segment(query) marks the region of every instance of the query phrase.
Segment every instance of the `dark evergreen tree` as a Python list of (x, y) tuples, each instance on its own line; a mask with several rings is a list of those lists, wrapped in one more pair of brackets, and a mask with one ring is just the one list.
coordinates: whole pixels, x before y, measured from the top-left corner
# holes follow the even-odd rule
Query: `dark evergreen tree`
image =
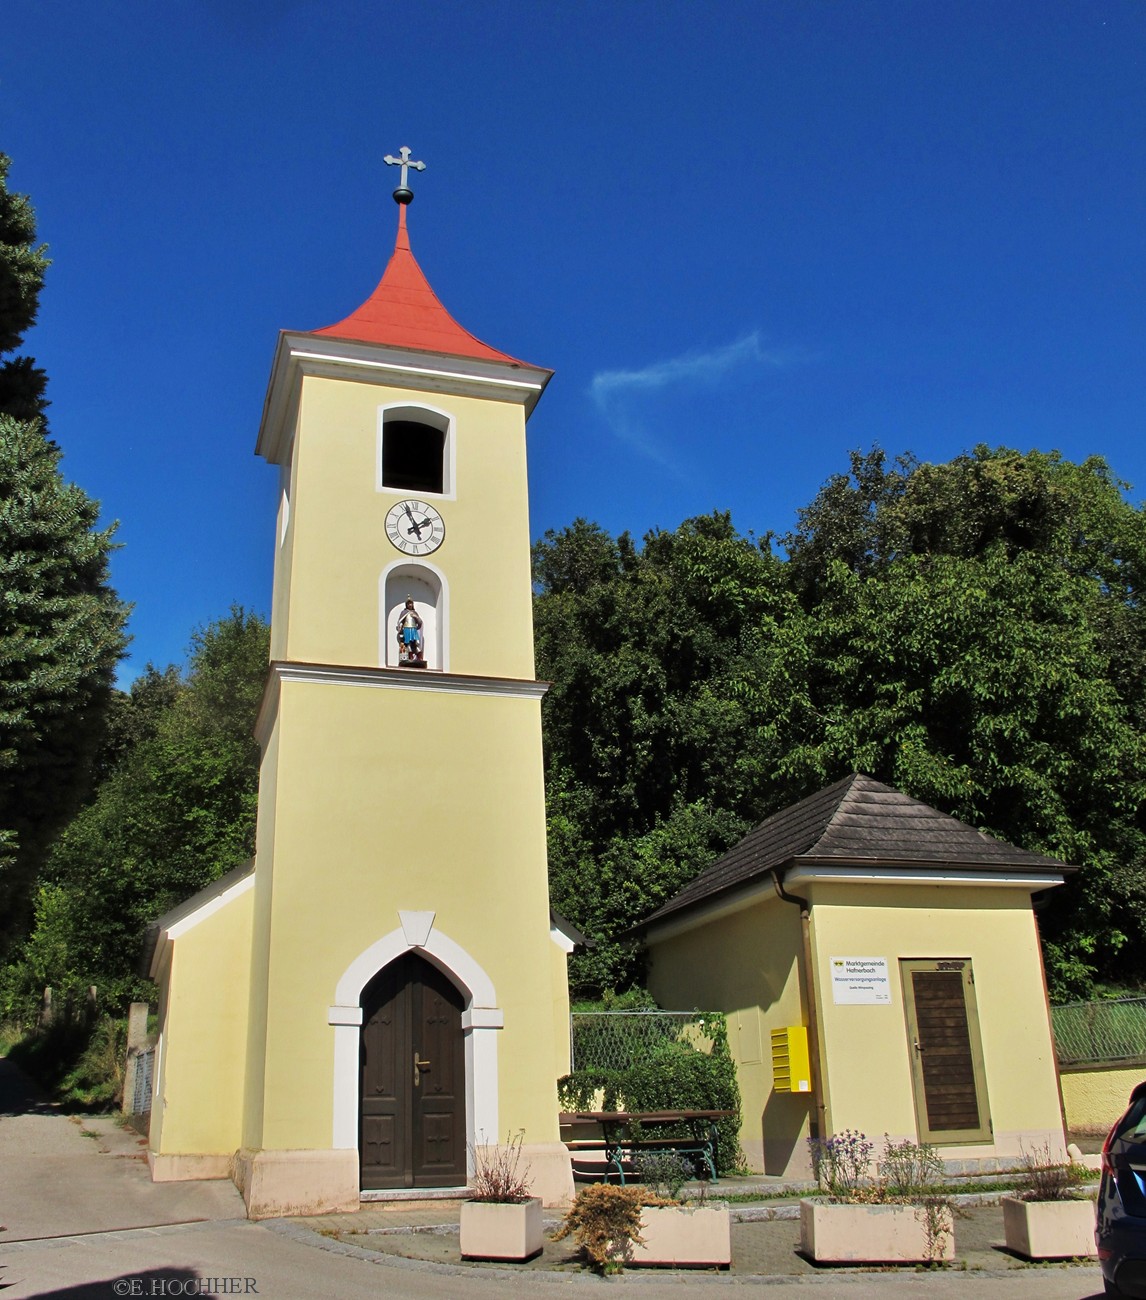
[(6, 182), (11, 159), (0, 152), (0, 359), (0, 411), (25, 421), (41, 416), (47, 404), (45, 397), (46, 376), (29, 357), (7, 355), (19, 347), (25, 333), (35, 323), (39, 294), (48, 264), (45, 246), (36, 244), (35, 215), (27, 196), (9, 192)]
[[(88, 791), (92, 760), (101, 742), (114, 669), (124, 649), (126, 610), (107, 583), (112, 528), (98, 529), (99, 504), (61, 477), (59, 448), (47, 438), (41, 413), (45, 405), (43, 375), (26, 356), (0, 361), (0, 954), (28, 922), (33, 884), (51, 837), (75, 810)], [(13, 352), (34, 320), (46, 261), (43, 248), (35, 246), (35, 220), (27, 198), (7, 191), (8, 159), (0, 154), (0, 355)]]

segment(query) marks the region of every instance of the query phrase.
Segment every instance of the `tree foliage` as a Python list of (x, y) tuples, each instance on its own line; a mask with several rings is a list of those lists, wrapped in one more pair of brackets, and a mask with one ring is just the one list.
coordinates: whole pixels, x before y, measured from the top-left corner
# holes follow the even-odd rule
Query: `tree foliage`
[(228, 617), (195, 634), (186, 673), (151, 668), (119, 702), (106, 775), (93, 801), (76, 816), (54, 844), (37, 894), (34, 930), (7, 976), (6, 997), (10, 1014), (26, 1011), (45, 984), (67, 994), (97, 984), (103, 1005), (122, 1003), (146, 988), (137, 971), (144, 929), (157, 916), (253, 855), (259, 751), (252, 734), (267, 667), (270, 637), (264, 620), (237, 608)]
[(6, 179), (12, 161), (0, 152), (0, 411), (23, 421), (42, 416), (46, 404), (45, 396), (46, 376), (28, 357), (6, 355), (18, 348), (26, 332), (35, 322), (40, 291), (49, 262), (44, 245), (36, 245), (35, 215), (27, 196), (9, 192)]
[[(592, 935), (609, 940), (668, 897), (746, 829), (761, 810), (761, 774), (778, 761), (772, 723), (759, 706), (778, 670), (769, 650), (777, 628), (795, 604), (768, 545), (737, 535), (726, 514), (688, 520), (673, 533), (651, 532), (639, 550), (627, 535), (615, 540), (581, 519), (561, 533), (549, 533), (535, 549), (535, 635), (540, 675), (553, 682), (544, 706), (550, 863), (554, 905)], [(575, 976), (587, 988), (600, 988), (632, 977), (633, 948), (607, 942), (574, 960)]]
[[(91, 765), (101, 739), (114, 668), (125, 646), (124, 627), (127, 612), (107, 583), (107, 569), (113, 528), (98, 528), (99, 505), (61, 477), (59, 449), (46, 436), (41, 414), (45, 405), (43, 376), (25, 356), (0, 359), (0, 953), (27, 923), (33, 882), (49, 841), (87, 793)], [(9, 160), (0, 154), (0, 358), (14, 350), (34, 320), (47, 258), (35, 242), (35, 219), (26, 196), (9, 193), (6, 183)]]
[(680, 887), (752, 823), (852, 771), (863, 771), (999, 837), (1081, 866), (1068, 887), (1054, 893), (1043, 923), (1052, 980), (1058, 991), (1084, 991), (1093, 978), (1137, 979), (1136, 953), (1146, 938), (1146, 753), (1143, 740), (1146, 633), (1140, 595), (1146, 560), (1146, 520), (1100, 458), (1073, 465), (1056, 454), (979, 448), (942, 466), (856, 453), (849, 474), (833, 476), (800, 517), (783, 562), (717, 515), (646, 537), (642, 548), (581, 521), (535, 548), (539, 672), (554, 682), (544, 707), (554, 905), (603, 944), (574, 964), (575, 981), (586, 990), (634, 977), (634, 952), (615, 938)]

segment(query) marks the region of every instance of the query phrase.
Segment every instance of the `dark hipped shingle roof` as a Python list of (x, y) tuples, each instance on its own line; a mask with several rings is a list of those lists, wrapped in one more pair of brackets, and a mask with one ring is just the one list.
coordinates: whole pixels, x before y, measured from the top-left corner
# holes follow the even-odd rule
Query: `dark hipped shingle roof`
[(768, 818), (668, 902), (644, 920), (642, 927), (751, 883), (795, 859), (827, 865), (910, 865), (922, 868), (959, 867), (1054, 874), (1075, 869), (1051, 858), (1027, 851), (994, 838), (862, 774), (854, 774)]

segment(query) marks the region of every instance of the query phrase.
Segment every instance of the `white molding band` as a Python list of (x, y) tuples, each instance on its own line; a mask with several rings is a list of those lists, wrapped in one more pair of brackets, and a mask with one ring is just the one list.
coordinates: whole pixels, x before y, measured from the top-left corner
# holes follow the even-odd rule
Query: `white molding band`
[(551, 923), (549, 931), (549, 936), (552, 942), (563, 952), (567, 955), (571, 954), (574, 950), (576, 946), (575, 942), (558, 927), (555, 924)]
[(272, 661), (254, 732), (256, 740), (265, 748), (277, 716), (280, 687), (283, 682), (345, 685), (354, 687), (424, 691), (533, 700), (541, 700), (551, 683), (534, 680), (501, 678), (433, 671), (392, 668), (371, 668)]
[(375, 942), (352, 961), (339, 980), (327, 1016), (334, 1033), (333, 1112), (333, 1148), (358, 1149), (360, 1044), (362, 1018), (361, 993), (376, 973), (408, 951), (417, 951), (450, 977), (467, 998), (462, 1018), (466, 1067), (466, 1128), (468, 1144), (473, 1147), (481, 1134), (499, 1134), (497, 1031), (504, 1027), (504, 1012), (498, 1007), (493, 983), (474, 957), (434, 926), (434, 912), (400, 911), (400, 926)]
[(248, 874), (231, 886), (206, 902), (194, 911), (166, 928), (164, 937), (168, 942), (181, 936), (227, 905), (233, 900), (254, 887), (255, 881), (255, 873), (252, 869)]
[[(1020, 889), (1031, 893), (1063, 884), (1065, 877), (1061, 872), (1021, 872), (982, 868), (877, 866), (873, 864), (822, 866), (797, 863), (780, 877), (785, 890), (814, 883), (881, 885), (923, 884), (940, 887), (973, 886)], [(646, 942), (660, 942), (718, 920), (763, 901), (777, 898), (770, 870), (756, 879), (713, 899), (707, 900), (650, 924), (645, 931)]]
[(1002, 869), (943, 866), (934, 868), (867, 865), (815, 866), (796, 865), (783, 875), (782, 882), (785, 889), (810, 883), (921, 884), (944, 886), (972, 885), (1001, 888), (1018, 888), (1035, 891), (1064, 884), (1064, 874), (1053, 872), (1018, 871)]
[(280, 333), (272, 368), (255, 452), (273, 463), (281, 463), (289, 451), (302, 380), (306, 376), (328, 377), (417, 390), (513, 402), (522, 405), (528, 418), (553, 372), (526, 363), (465, 357), (290, 331)]
[(478, 1029), (500, 1029), (504, 1027), (504, 1013), (498, 1008), (470, 1008), (463, 1013), (462, 1020), (463, 1030)]

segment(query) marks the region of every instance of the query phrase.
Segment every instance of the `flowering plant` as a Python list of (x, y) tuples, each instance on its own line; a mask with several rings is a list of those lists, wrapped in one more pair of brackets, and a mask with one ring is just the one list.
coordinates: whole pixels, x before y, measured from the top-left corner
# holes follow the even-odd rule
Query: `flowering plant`
[(861, 1186), (870, 1181), (870, 1167), (873, 1145), (862, 1132), (848, 1129), (825, 1138), (808, 1138), (814, 1174), (821, 1191), (837, 1199), (846, 1200), (854, 1198)]

